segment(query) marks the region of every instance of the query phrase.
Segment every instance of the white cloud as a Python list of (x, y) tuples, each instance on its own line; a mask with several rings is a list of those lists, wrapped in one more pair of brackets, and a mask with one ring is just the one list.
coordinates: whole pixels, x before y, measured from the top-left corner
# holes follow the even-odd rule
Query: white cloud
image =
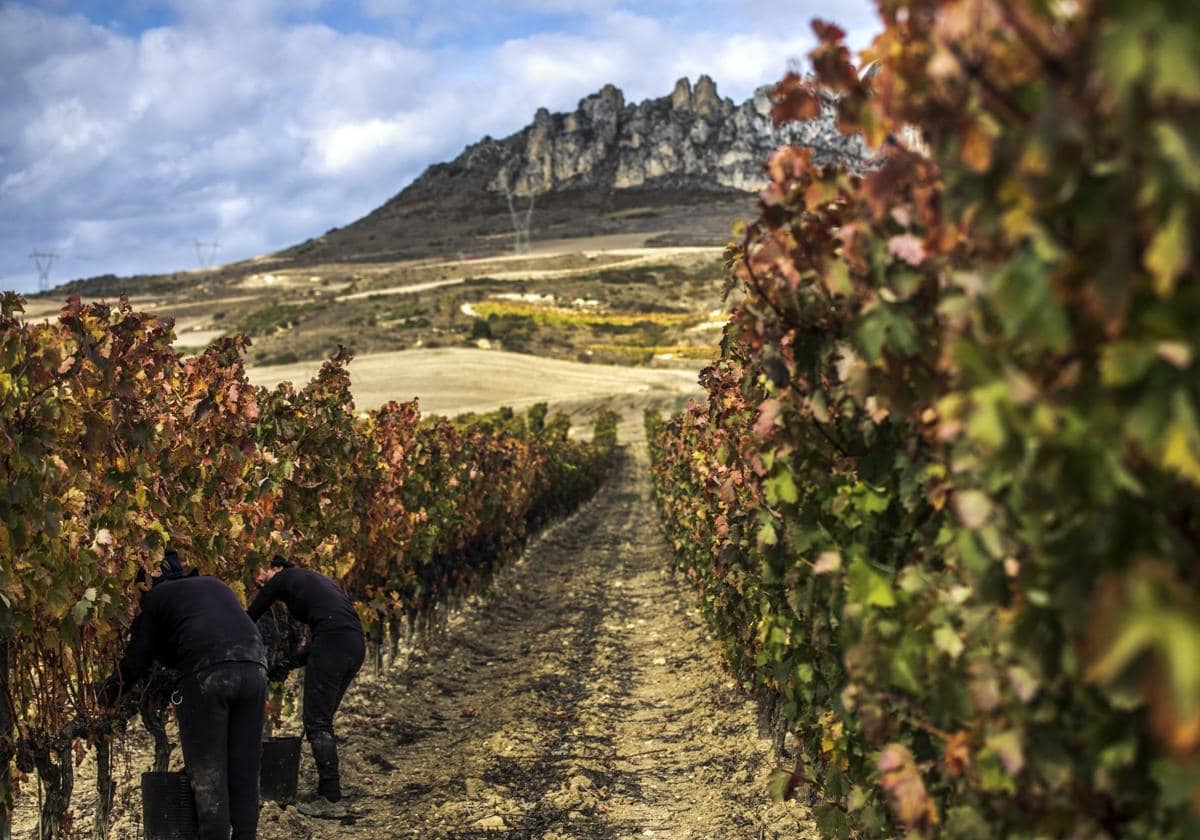
[(377, 163), (379, 158), (387, 156), (390, 150), (401, 147), (407, 142), (420, 142), (420, 138), (404, 120), (391, 120), (372, 119), (363, 121), (343, 123), (317, 133), (316, 137), (315, 162), (321, 172), (330, 175), (336, 175)]
[[(227, 261), (286, 246), (358, 218), (390, 197), (428, 164), (449, 159), (485, 133), (500, 137), (525, 125), (539, 105), (564, 110), (609, 81), (624, 89), (628, 101), (668, 94), (675, 78), (709, 73), (725, 95), (741, 100), (759, 84), (773, 80), (812, 43), (808, 28), (781, 30), (772, 15), (756, 19), (754, 6), (672, 0), (635, 9), (616, 0), (525, 0), (471, 4), (401, 0), (360, 0), (361, 19), (381, 18), (380, 34), (338, 30), (330, 0), (171, 0), (179, 15), (171, 24), (129, 34), (92, 23), (79, 14), (45, 12), (17, 2), (0, 3), (0, 212), (0, 286), (31, 287), (35, 277), (25, 254), (38, 247), (61, 253), (54, 280), (102, 273), (164, 271), (194, 266), (193, 239), (222, 241), (219, 258)], [(524, 31), (522, 17), (570, 21), (551, 31)], [(847, 23), (852, 32), (869, 32), (869, 18), (858, 12)]]

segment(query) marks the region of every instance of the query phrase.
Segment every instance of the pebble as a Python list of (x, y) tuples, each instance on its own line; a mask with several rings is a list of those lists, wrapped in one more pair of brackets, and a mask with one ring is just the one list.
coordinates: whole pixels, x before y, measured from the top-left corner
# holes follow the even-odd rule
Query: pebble
[(471, 827), (478, 830), (492, 830), (503, 831), (509, 829), (502, 816), (494, 815), (476, 821)]

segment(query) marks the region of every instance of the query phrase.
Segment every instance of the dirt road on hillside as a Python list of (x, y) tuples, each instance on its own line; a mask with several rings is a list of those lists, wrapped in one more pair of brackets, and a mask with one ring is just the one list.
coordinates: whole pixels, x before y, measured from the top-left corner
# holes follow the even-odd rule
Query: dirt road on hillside
[[(585, 509), (538, 537), (489, 598), (456, 617), (447, 633), (395, 669), (361, 677), (338, 720), (346, 786), (355, 815), (341, 824), (307, 818), (290, 809), (267, 805), (259, 835), (266, 840), (303, 840), (309, 838), (467, 837), (736, 839), (817, 837), (803, 805), (769, 802), (765, 791), (773, 763), (769, 742), (758, 737), (755, 710), (724, 673), (717, 652), (680, 585), (667, 572), (667, 554), (650, 506), (645, 456), (639, 450), (625, 456), (613, 479)], [(305, 755), (301, 787), (312, 785), (311, 760)]]

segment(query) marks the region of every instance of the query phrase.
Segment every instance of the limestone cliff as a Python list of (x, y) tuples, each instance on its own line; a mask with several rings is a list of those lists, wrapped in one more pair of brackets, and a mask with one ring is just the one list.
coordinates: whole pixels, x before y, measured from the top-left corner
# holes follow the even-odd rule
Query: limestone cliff
[(507, 189), (516, 195), (541, 194), (576, 188), (625, 189), (635, 187), (657, 187), (757, 191), (764, 182), (762, 167), (772, 150), (785, 141), (812, 146), (818, 163), (861, 161), (868, 153), (859, 137), (846, 138), (835, 130), (831, 107), (817, 119), (779, 129), (772, 125), (767, 87), (740, 104), (719, 96), (713, 79), (701, 75), (694, 87), (687, 78), (678, 80), (671, 95), (634, 104), (626, 103), (622, 91), (610, 84), (580, 101), (575, 112), (551, 114), (546, 108), (538, 109), (530, 126), (502, 140), (487, 138), (467, 148), (455, 161), (430, 168), (413, 186), (419, 191), (448, 176), (482, 182), (488, 191), (501, 194)]

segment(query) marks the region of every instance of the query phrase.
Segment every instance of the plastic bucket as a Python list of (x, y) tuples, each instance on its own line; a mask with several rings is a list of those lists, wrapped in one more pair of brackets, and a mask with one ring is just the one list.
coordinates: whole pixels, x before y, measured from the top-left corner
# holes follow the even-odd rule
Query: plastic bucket
[(299, 736), (266, 737), (263, 741), (260, 780), (260, 791), (262, 800), (286, 804), (292, 803), (296, 799), (302, 740)]
[(193, 792), (187, 774), (180, 772), (144, 772), (141, 779), (143, 810), (143, 828), (145, 840), (199, 840), (198, 823)]

